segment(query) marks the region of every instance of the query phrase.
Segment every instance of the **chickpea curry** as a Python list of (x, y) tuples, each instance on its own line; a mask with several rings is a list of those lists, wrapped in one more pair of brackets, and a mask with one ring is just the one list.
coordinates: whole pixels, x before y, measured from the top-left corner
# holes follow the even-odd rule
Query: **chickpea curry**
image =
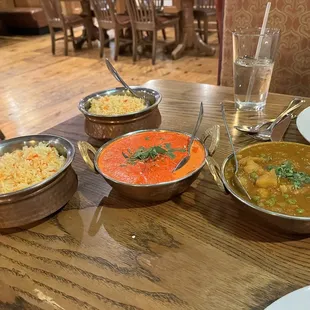
[[(283, 142), (271, 142), (258, 144), (248, 147), (238, 152), (239, 166), (238, 176), (242, 184), (246, 189), (255, 205), (271, 211), (293, 216), (299, 216), (310, 217), (310, 146), (295, 143)], [(236, 187), (233, 183), (234, 161), (230, 160), (225, 168), (225, 178), (234, 189), (238, 191)]]
[(174, 172), (172, 171), (177, 165), (187, 154), (187, 146), (189, 142), (189, 136), (181, 133), (171, 131), (145, 131), (143, 132), (126, 136), (116, 140), (103, 149), (98, 159), (98, 164), (100, 171), (108, 177), (121, 182), (132, 184), (156, 184), (180, 179), (190, 174), (195, 171), (203, 165), (205, 160), (205, 150), (203, 145), (196, 139), (191, 148), (191, 155), (189, 161), (181, 168)]

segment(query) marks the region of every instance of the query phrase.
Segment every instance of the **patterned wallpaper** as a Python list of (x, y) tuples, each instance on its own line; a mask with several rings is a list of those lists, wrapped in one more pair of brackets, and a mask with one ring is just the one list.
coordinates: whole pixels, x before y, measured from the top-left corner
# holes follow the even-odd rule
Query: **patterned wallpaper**
[[(305, 96), (310, 96), (310, 0), (271, 0), (272, 4), (268, 22), (268, 27), (278, 28), (281, 29), (281, 35), (278, 54), (275, 63), (270, 89), (271, 92)], [(261, 26), (267, 0), (226, 0), (224, 11), (224, 25), (223, 46), (221, 76), (221, 85), (229, 86), (233, 86), (232, 71), (232, 30), (241, 27), (257, 27)]]

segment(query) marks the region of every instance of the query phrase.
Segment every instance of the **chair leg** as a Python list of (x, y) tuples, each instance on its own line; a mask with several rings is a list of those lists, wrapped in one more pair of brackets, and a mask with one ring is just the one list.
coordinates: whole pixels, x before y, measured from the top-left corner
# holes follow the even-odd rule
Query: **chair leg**
[(175, 30), (175, 38), (176, 44), (179, 44), (180, 40), (180, 30), (179, 26), (180, 27), (179, 23), (176, 23), (174, 28)]
[(115, 47), (114, 56), (114, 60), (117, 61), (119, 53), (120, 41), (120, 30), (122, 29), (118, 29), (116, 26), (115, 31)]
[(134, 29), (132, 30), (133, 38), (133, 62), (136, 62), (137, 56), (138, 39), (137, 41), (138, 34), (137, 31)]
[(74, 50), (76, 49), (75, 40), (73, 27), (70, 27), (70, 35), (71, 37)]
[(220, 32), (219, 25), (218, 21), (215, 23), (217, 23), (216, 27), (217, 25), (217, 30), (218, 42), (220, 45)]
[(197, 22), (198, 31), (200, 34), (201, 30), (201, 21), (198, 17)]
[(155, 65), (156, 59), (156, 55), (157, 39), (157, 31), (155, 30), (154, 29), (153, 34), (152, 50), (152, 65)]
[(90, 28), (88, 27), (87, 26), (86, 30), (87, 44), (89, 49), (92, 48), (92, 39), (91, 35), (92, 33)]
[(100, 47), (99, 52), (100, 58), (102, 58), (104, 53), (104, 46), (105, 42), (104, 31), (102, 28), (99, 28), (99, 33)]
[(165, 29), (162, 29), (162, 35), (165, 42), (167, 39)]
[(65, 26), (64, 31), (64, 55), (67, 56), (68, 56), (68, 36), (67, 29)]
[(49, 30), (50, 30), (51, 40), (51, 42), (52, 54), (55, 55), (55, 33), (53, 28), (51, 26)]
[(205, 17), (204, 20), (204, 41), (207, 45), (208, 41), (208, 17)]

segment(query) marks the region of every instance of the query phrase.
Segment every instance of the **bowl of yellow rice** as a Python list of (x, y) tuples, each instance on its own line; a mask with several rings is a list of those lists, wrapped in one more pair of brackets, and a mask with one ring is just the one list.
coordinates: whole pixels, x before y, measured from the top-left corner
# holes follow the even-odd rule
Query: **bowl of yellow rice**
[(70, 200), (77, 188), (77, 177), (71, 165), (75, 152), (75, 148), (71, 142), (59, 136), (43, 135), (35, 135), (31, 136), (18, 137), (0, 142), (0, 228), (10, 228), (25, 225), (41, 219), (53, 213), (62, 207)]
[(85, 131), (91, 138), (102, 141), (107, 139), (111, 139), (129, 132), (143, 129), (158, 128), (161, 122), (161, 118), (158, 106), (161, 101), (162, 97), (157, 91), (143, 87), (131, 86), (142, 98), (133, 97), (127, 90), (122, 87), (101, 91), (91, 94), (80, 100), (78, 107), (85, 117)]

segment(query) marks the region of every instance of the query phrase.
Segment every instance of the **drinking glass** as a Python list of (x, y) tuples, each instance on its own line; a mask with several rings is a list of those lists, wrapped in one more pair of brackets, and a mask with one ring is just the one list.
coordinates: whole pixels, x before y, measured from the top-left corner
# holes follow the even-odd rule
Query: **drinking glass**
[[(259, 28), (247, 28), (234, 31), (233, 34), (233, 58), (234, 94), (234, 98), (237, 109), (251, 111), (257, 111), (261, 110), (265, 107), (275, 59), (280, 36), (280, 30), (267, 28), (264, 35), (260, 35), (261, 29)], [(257, 50), (258, 45), (260, 48)]]

